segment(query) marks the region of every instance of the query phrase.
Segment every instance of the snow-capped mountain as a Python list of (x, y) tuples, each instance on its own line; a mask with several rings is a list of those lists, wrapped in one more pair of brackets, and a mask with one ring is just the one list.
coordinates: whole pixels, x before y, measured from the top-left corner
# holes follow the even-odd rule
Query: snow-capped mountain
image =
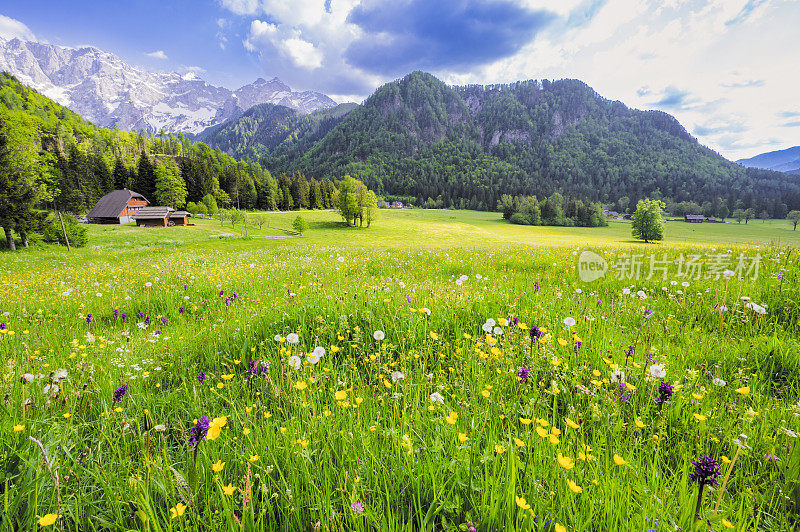
[(240, 114), (254, 105), (262, 103), (280, 104), (307, 113), (320, 109), (333, 107), (337, 104), (326, 95), (315, 92), (294, 92), (277, 78), (267, 81), (260, 79), (235, 91), (209, 84), (193, 73), (156, 73), (131, 66), (113, 54), (91, 47), (73, 48), (22, 40), (18, 38), (7, 40), (0, 37), (0, 71), (8, 71), (24, 83), (74, 111), (86, 119), (102, 127), (118, 126), (126, 130), (168, 131), (195, 134)]

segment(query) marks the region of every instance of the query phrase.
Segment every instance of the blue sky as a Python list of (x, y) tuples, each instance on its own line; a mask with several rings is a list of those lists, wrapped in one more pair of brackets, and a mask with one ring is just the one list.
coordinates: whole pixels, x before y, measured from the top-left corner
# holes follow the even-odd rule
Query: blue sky
[(0, 6), (0, 35), (15, 35), (67, 46), (91, 45), (116, 54), (131, 64), (152, 70), (185, 72), (191, 69), (209, 82), (234, 89), (259, 77), (278, 77), (296, 89), (320, 90), (340, 101), (360, 101), (381, 84), (417, 69), (426, 70), (453, 84), (509, 82), (521, 79), (570, 77), (584, 80), (602, 95), (640, 109), (660, 109), (675, 115), (698, 140), (732, 159), (800, 144), (800, 68), (800, 0), (185, 0), (134, 0), (123, 2), (25, 0)]

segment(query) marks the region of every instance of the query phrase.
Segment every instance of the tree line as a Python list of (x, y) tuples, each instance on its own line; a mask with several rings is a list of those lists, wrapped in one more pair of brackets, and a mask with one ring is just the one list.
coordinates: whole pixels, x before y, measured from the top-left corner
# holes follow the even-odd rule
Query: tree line
[(591, 227), (607, 226), (607, 222), (600, 204), (573, 198), (566, 198), (557, 192), (539, 201), (536, 196), (512, 196), (504, 193), (498, 202), (497, 210), (501, 212), (504, 218), (512, 223), (524, 225), (568, 226)]

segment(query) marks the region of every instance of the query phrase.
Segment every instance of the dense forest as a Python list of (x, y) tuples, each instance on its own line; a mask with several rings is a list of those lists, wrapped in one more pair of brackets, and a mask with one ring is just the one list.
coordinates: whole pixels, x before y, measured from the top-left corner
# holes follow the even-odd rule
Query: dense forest
[(235, 155), (255, 156), (274, 173), (298, 171), (318, 179), (352, 175), (383, 196), (413, 196), (415, 204), (493, 210), (502, 195), (547, 197), (558, 191), (567, 196), (609, 204), (626, 197), (631, 206), (644, 197), (661, 199), (670, 205), (690, 201), (728, 209), (749, 208), (782, 218), (788, 210), (800, 208), (800, 179), (786, 174), (740, 167), (701, 145), (671, 116), (663, 112), (631, 110), (621, 103), (604, 99), (580, 80), (528, 81), (505, 85), (450, 87), (428, 74), (416, 72), (380, 88), (360, 106), (343, 116), (347, 109), (341, 107), (333, 116), (300, 118), (272, 108), (255, 109), (248, 116), (219, 126), (218, 134), (206, 136), (209, 143)]
[(130, 188), (142, 194), (152, 202), (180, 208), (189, 202), (199, 202), (207, 195), (213, 196), (219, 206), (246, 209), (257, 209), (332, 208), (336, 185), (332, 181), (309, 179), (297, 172), (275, 178), (258, 162), (251, 160), (238, 160), (219, 149), (214, 149), (203, 143), (192, 143), (183, 136), (161, 133), (157, 135), (99, 128), (84, 120), (78, 115), (27, 87), (10, 75), (0, 73), (0, 120), (5, 130), (14, 132), (16, 140), (27, 145), (37, 164), (37, 186), (43, 190), (38, 195), (40, 206), (78, 213), (87, 211), (105, 194), (115, 189)]

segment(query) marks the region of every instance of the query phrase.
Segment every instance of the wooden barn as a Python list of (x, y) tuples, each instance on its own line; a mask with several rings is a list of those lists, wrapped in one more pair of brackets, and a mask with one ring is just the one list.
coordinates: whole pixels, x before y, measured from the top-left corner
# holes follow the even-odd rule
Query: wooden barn
[(702, 223), (705, 221), (705, 217), (702, 215), (692, 215), (688, 214), (686, 215), (685, 216), (685, 222), (690, 223)]
[(186, 211), (175, 211), (170, 213), (169, 218), (169, 225), (177, 225), (188, 226), (189, 224), (188, 218), (192, 216), (191, 214)]
[(167, 227), (170, 223), (170, 215), (175, 211), (172, 208), (164, 206), (154, 206), (152, 207), (145, 207), (138, 211), (133, 217), (136, 222), (137, 226), (152, 227)]
[(142, 195), (127, 189), (113, 191), (103, 196), (89, 212), (87, 218), (89, 223), (108, 224), (124, 224), (133, 221), (133, 216), (142, 209), (149, 205), (148, 200)]

